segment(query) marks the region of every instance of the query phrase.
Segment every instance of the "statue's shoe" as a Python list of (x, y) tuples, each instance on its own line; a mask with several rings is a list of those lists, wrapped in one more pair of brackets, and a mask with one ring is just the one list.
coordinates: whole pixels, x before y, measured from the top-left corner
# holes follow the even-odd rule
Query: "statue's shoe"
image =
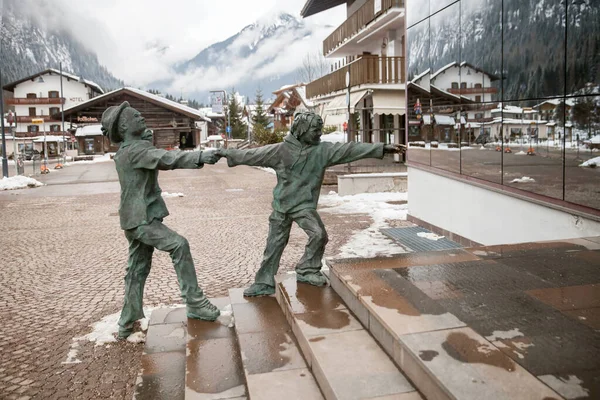
[(327, 278), (319, 271), (320, 272), (311, 273), (303, 275), (299, 274), (297, 274), (297, 282), (306, 283), (315, 286), (326, 286), (327, 284)]
[(275, 288), (269, 285), (261, 283), (253, 283), (250, 287), (243, 291), (243, 295), (247, 297), (266, 296), (275, 294)]
[(118, 336), (117, 339), (120, 340), (124, 340), (128, 338), (133, 332), (133, 328), (129, 328), (129, 329), (120, 327), (118, 332)]
[(210, 321), (215, 321), (220, 315), (220, 310), (206, 299), (200, 305), (194, 306), (187, 306), (187, 317), (189, 318)]

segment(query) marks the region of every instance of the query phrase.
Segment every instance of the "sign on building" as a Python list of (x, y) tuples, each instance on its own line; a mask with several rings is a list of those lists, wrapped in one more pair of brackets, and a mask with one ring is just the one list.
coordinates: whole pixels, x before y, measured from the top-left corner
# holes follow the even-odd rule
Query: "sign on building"
[(223, 93), (219, 92), (218, 93), (214, 92), (212, 93), (211, 94), (211, 108), (213, 113), (223, 113)]
[(380, 0), (374, 0), (374, 13), (375, 15), (382, 11), (382, 1)]

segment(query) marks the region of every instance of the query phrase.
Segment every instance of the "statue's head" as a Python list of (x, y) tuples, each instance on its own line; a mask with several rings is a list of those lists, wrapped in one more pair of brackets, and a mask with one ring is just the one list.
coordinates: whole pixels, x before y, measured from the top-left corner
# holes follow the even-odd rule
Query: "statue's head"
[(104, 134), (114, 143), (120, 143), (124, 141), (139, 140), (152, 140), (152, 132), (146, 126), (145, 120), (137, 110), (131, 107), (127, 100), (121, 104), (122, 105), (109, 107), (102, 115), (102, 129)]
[(320, 143), (320, 138), (322, 134), (323, 122), (322, 118), (319, 115), (312, 112), (302, 112), (295, 115), (291, 128), (291, 134), (295, 136), (300, 141), (305, 144), (312, 145), (316, 145)]

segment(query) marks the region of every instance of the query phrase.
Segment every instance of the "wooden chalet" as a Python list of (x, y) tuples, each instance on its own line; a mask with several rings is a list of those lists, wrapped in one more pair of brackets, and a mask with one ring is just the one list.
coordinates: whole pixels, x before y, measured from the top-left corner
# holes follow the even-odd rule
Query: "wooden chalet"
[(79, 144), (79, 152), (89, 154), (99, 154), (116, 151), (119, 147), (109, 143), (108, 139), (102, 136), (99, 127), (103, 113), (108, 107), (120, 105), (123, 101), (128, 101), (132, 107), (141, 112), (149, 129), (154, 131), (154, 145), (159, 148), (170, 149), (194, 149), (200, 146), (202, 129), (195, 123), (203, 121), (210, 125), (211, 120), (200, 111), (187, 106), (135, 88), (126, 87), (109, 92), (64, 110), (65, 122), (69, 124), (72, 131), (76, 131), (76, 138)]

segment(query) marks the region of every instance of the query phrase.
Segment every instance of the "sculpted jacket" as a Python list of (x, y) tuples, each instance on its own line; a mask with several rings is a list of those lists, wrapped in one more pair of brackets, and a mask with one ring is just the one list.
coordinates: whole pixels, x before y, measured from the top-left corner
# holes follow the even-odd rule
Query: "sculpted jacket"
[(168, 151), (154, 147), (148, 140), (136, 140), (129, 142), (124, 142), (120, 147), (114, 157), (121, 187), (121, 198), (119, 210), (121, 229), (126, 230), (135, 228), (141, 225), (150, 224), (153, 219), (161, 219), (169, 215), (166, 205), (161, 195), (161, 190), (158, 184), (158, 170), (183, 169), (195, 169), (204, 167), (200, 160), (201, 152)]
[(371, 144), (367, 143), (336, 143), (322, 142), (317, 145), (305, 145), (292, 135), (288, 133), (283, 142), (254, 149), (247, 150), (227, 149), (227, 160), (230, 167), (242, 165), (269, 167), (275, 170), (277, 177), (277, 184), (273, 192), (274, 199), (272, 205), (274, 210), (283, 213), (292, 213), (305, 209), (316, 209), (326, 168), (330, 166), (351, 162), (364, 158), (383, 158), (384, 143)]

